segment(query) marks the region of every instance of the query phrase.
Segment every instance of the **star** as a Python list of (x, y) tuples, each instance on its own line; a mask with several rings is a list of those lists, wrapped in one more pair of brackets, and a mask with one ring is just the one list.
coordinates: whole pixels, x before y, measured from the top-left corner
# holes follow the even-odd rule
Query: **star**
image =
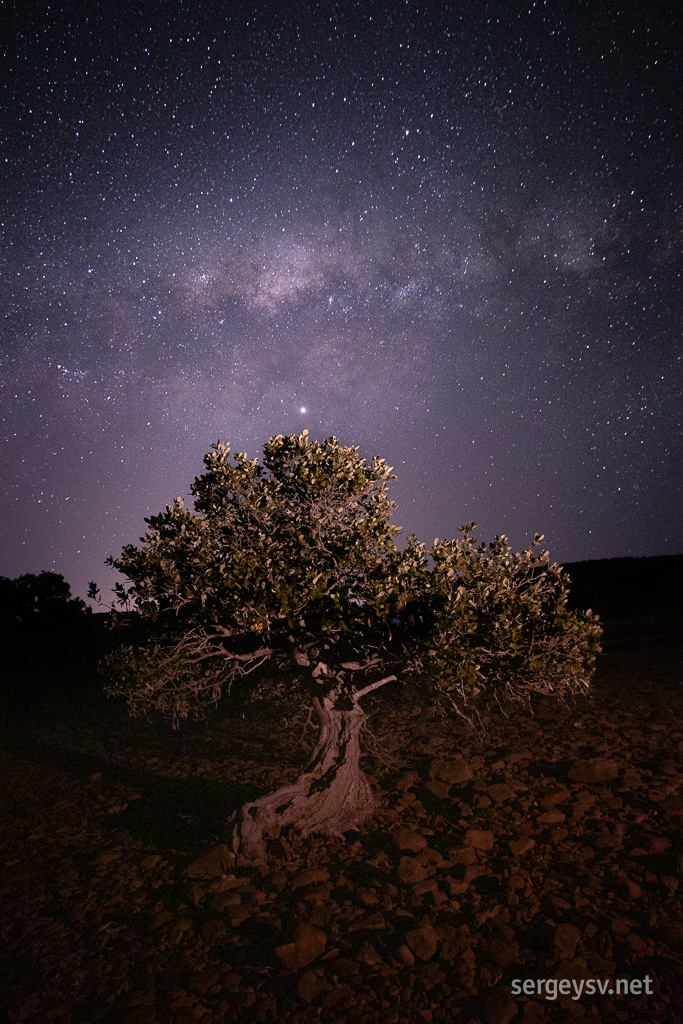
[(102, 564), (126, 542), (137, 542), (144, 522), (189, 487), (216, 438), (256, 459), (270, 435), (296, 432), (314, 411), (316, 431), (398, 467), (392, 494), (406, 535), (453, 537), (460, 523), (476, 520), (481, 541), (505, 532), (519, 550), (539, 531), (557, 562), (682, 551), (680, 411), (676, 199), (676, 15), (674, 5), (618, 4), (619, 18), (587, 19), (570, 4), (499, 4), (494, 20), (486, 5), (325, 4), (303, 24), (285, 3), (265, 20), (244, 18), (239, 5), (209, 4), (190, 29), (184, 5), (136, 5), (130, 25), (104, 5), (94, 5), (87, 21), (55, 19), (46, 6), (23, 4), (9, 29), (5, 142), (9, 200), (3, 213), (5, 319), (0, 367), (3, 451), (0, 575), (56, 570), (83, 597), (92, 578), (106, 595), (117, 576)]

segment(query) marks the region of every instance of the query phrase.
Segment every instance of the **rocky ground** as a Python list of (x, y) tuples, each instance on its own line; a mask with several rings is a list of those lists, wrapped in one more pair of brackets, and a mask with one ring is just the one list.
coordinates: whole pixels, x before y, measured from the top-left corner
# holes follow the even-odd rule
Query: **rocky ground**
[[(574, 1020), (656, 1023), (683, 1021), (683, 919), (681, 912), (683, 699), (679, 683), (681, 649), (670, 633), (638, 620), (611, 625), (592, 697), (567, 708), (539, 701), (534, 717), (510, 708), (489, 717), (485, 739), (478, 743), (462, 726), (431, 715), (405, 687), (374, 699), (372, 721), (384, 753), (365, 762), (381, 800), (381, 812), (362, 834), (290, 845), (264, 870), (231, 869), (221, 827), (231, 807), (295, 776), (313, 737), (300, 740), (302, 723), (258, 707), (175, 732), (127, 720), (122, 708), (92, 700), (5, 726), (1, 739), (2, 804), (0, 926), (4, 960), (0, 1009), (9, 1021), (128, 1024), (213, 1024), (218, 1021), (416, 1024), (433, 1021), (491, 1024)], [(618, 995), (512, 995), (512, 982), (564, 979), (642, 979), (642, 995)]]

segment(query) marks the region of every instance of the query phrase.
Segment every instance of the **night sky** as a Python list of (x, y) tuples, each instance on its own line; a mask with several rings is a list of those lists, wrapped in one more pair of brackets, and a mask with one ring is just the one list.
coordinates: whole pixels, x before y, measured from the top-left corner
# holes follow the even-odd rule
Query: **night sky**
[(107, 596), (117, 574), (102, 562), (144, 532), (144, 519), (187, 491), (211, 442), (222, 439), (255, 457), (270, 434), (307, 430), (385, 457), (396, 473), (397, 523), (428, 543), (475, 519), (483, 540), (505, 532), (519, 548), (538, 530), (559, 562), (683, 550), (680, 345), (677, 310), (680, 232), (677, 57), (681, 28), (677, 3), (543, 2), (241, 2), (47, 3), (31, 0), (5, 18), (3, 260), (0, 384), (3, 452), (0, 574), (60, 571), (80, 596), (94, 578)]

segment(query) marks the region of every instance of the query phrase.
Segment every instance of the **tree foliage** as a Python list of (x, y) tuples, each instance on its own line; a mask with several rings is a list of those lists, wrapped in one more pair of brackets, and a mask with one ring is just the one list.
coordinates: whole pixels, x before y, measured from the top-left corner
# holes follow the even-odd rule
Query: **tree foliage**
[(70, 586), (61, 574), (44, 571), (38, 574), (25, 574), (13, 579), (0, 576), (0, 621), (8, 628), (26, 627), (30, 628), (43, 627), (47, 624), (61, 626), (89, 614), (89, 610), (81, 599), (72, 597)]
[[(308, 686), (320, 695), (336, 687), (341, 691), (348, 681), (341, 663), (358, 661), (358, 671), (370, 669), (369, 637), (383, 631), (399, 601), (402, 584), (394, 569), (401, 557), (392, 539), (400, 530), (389, 521), (395, 504), (386, 497), (391, 471), (382, 459), (363, 460), (355, 448), (341, 446), (335, 437), (320, 443), (302, 435), (273, 436), (265, 446), (262, 465), (240, 452), (231, 457), (229, 445), (217, 443), (204, 458), (205, 472), (193, 482), (194, 512), (187, 509), (180, 497), (160, 515), (151, 517), (140, 547), (129, 544), (112, 564), (130, 579), (129, 589), (119, 588), (120, 600), (132, 602), (153, 628), (148, 646), (124, 651), (113, 667), (112, 689), (125, 689), (133, 713), (145, 713), (155, 706), (176, 719), (200, 713), (237, 679), (267, 662), (281, 670), (307, 669)], [(347, 652), (334, 669), (324, 661), (342, 651)]]
[(435, 543), (431, 553), (434, 566), (428, 585), (431, 629), (424, 662), (455, 709), (461, 711), (467, 704), (492, 695), (522, 700), (538, 693), (561, 695), (585, 690), (592, 675), (602, 630), (596, 614), (568, 611), (569, 578), (560, 565), (550, 562), (548, 552), (540, 547), (544, 536), (536, 534), (531, 548), (515, 554), (505, 536), (496, 536), (490, 544), (478, 543), (473, 535), (476, 522), (460, 527), (460, 538)]
[(66, 691), (84, 685), (92, 679), (101, 649), (97, 644), (97, 628), (90, 610), (81, 599), (72, 597), (69, 583), (58, 573), (44, 571), (38, 574), (25, 574), (13, 579), (0, 576), (0, 634), (2, 638), (2, 670), (0, 684), (0, 700), (6, 710), (24, 714), (43, 706), (54, 697), (63, 697)]
[(430, 551), (413, 536), (401, 551), (394, 541), (401, 529), (390, 520), (395, 507), (386, 492), (393, 475), (383, 459), (363, 460), (355, 447), (343, 447), (334, 436), (319, 443), (303, 434), (274, 436), (265, 444), (262, 464), (218, 442), (204, 458), (205, 472), (193, 482), (194, 510), (187, 509), (181, 498), (151, 519), (139, 545), (126, 545), (120, 557), (108, 560), (128, 578), (129, 587), (117, 586), (120, 602), (132, 602), (151, 628), (147, 643), (124, 648), (108, 660), (109, 692), (125, 694), (132, 714), (146, 714), (155, 708), (174, 720), (203, 714), (236, 680), (267, 666), (269, 677), (310, 698), (354, 702), (386, 681), (388, 672), (424, 674), (458, 712), (491, 696), (523, 699), (535, 692), (565, 694), (587, 688), (602, 632), (596, 615), (567, 611), (568, 578), (559, 565), (550, 563), (537, 535), (530, 550), (514, 554), (504, 536), (478, 545), (470, 523), (456, 540), (436, 541)]

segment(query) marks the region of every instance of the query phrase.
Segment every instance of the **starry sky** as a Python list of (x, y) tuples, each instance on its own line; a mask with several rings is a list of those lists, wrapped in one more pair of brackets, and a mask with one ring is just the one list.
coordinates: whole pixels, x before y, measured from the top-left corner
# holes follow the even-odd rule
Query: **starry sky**
[(106, 596), (117, 575), (103, 560), (143, 533), (145, 519), (188, 490), (211, 443), (219, 438), (256, 457), (270, 434), (303, 430), (359, 446), (363, 455), (381, 454), (395, 469), (396, 522), (428, 543), (475, 519), (483, 540), (505, 532), (519, 548), (538, 530), (559, 562), (683, 551), (680, 346), (677, 310), (680, 232), (677, 47), (681, 32), (678, 4), (581, 0), (262, 2), (175, 1), (15, 3), (5, 23), (4, 166), (0, 372), (3, 514), (0, 527), (0, 574), (60, 571), (82, 597), (93, 578)]

